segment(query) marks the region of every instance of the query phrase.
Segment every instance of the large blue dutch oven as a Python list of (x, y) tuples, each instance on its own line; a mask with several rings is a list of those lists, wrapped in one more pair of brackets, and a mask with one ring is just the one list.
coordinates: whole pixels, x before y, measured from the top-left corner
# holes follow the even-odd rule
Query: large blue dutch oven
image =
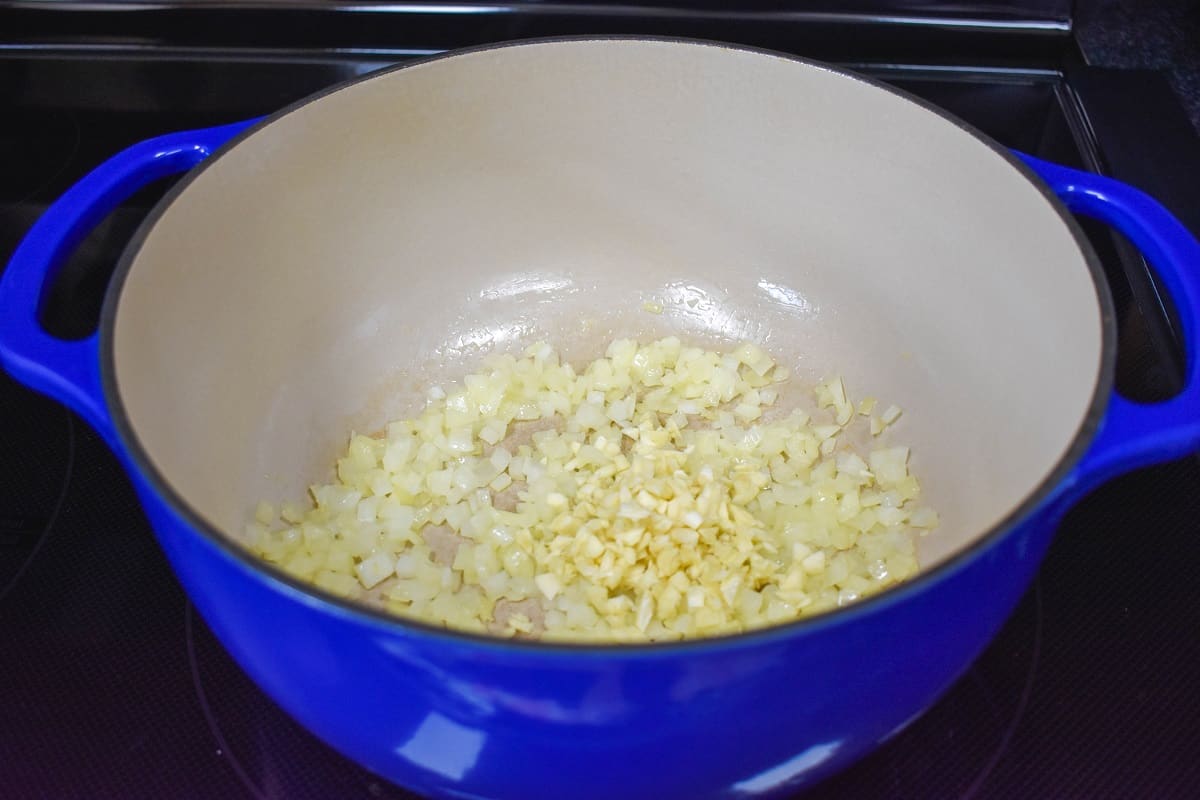
[[(1196, 357), (1200, 246), (1157, 202), (1122, 184), (1010, 153), (932, 108), (849, 74), (775, 54), (696, 42), (611, 39), (536, 42), (456, 53), (343, 85), (261, 121), (175, 134), (138, 144), (103, 164), (63, 196), (29, 232), (0, 280), (0, 360), (14, 377), (76, 409), (123, 460), (178, 578), (221, 641), (265, 692), (329, 744), (381, 775), (421, 792), (453, 798), (754, 797), (799, 788), (843, 766), (900, 730), (959, 676), (1001, 625), (1035, 572), (1059, 519), (1073, 499), (1118, 472), (1192, 452), (1200, 441), (1200, 369)], [(401, 620), (327, 596), (256, 560), (238, 538), (256, 500), (299, 494), (353, 427), (363, 430), (401, 412), (427, 382), (455, 376), (484, 352), (546, 336), (579, 353), (613, 335), (650, 335), (664, 329), (704, 339), (756, 338), (808, 376), (829, 370), (906, 408), (901, 434), (944, 524), (922, 542), (923, 575), (873, 598), (807, 621), (722, 639), (646, 646), (576, 646), (481, 638)], [(1115, 321), (1097, 261), (1067, 210), (1109, 221), (1142, 249), (1174, 298), (1188, 349), (1186, 389), (1172, 401), (1142, 407), (1112, 394)], [(190, 169), (130, 242), (108, 293), (99, 334), (78, 342), (53, 339), (37, 322), (46, 284), (89, 227), (144, 183)], [(662, 316), (638, 311), (648, 298), (664, 304)]]

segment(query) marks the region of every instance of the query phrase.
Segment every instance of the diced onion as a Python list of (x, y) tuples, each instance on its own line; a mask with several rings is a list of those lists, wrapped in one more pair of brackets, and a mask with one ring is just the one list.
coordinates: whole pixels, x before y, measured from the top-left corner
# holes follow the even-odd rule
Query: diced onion
[(616, 339), (603, 357), (577, 371), (541, 342), (519, 357), (497, 356), (457, 387), (434, 387), (420, 416), (390, 423), (383, 437), (352, 436), (333, 483), (311, 487), (311, 505), (260, 503), (248, 528), (251, 544), (262, 557), (333, 595), (383, 604), (391, 612), (458, 629), (568, 640), (652, 641), (724, 634), (779, 623), (846, 605), (912, 576), (917, 569), (913, 532), (925, 533), (939, 523), (936, 511), (919, 505), (920, 485), (909, 471), (909, 448), (889, 445), (858, 454), (850, 445), (852, 427), (862, 424), (876, 437), (902, 416), (895, 405), (876, 416), (874, 398), (854, 404), (842, 379), (836, 376), (815, 386), (817, 413), (767, 414), (789, 373), (759, 346), (746, 342), (727, 354), (691, 347), (672, 336), (648, 344)]

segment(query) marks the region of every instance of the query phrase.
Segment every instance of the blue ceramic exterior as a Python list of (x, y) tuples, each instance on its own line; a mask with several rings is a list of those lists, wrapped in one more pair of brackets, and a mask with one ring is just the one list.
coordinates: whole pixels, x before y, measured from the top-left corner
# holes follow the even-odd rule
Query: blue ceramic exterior
[(46, 282), (91, 225), (146, 181), (190, 168), (250, 123), (166, 136), (137, 145), (104, 164), (64, 195), (30, 231), (0, 280), (0, 361), (17, 379), (70, 405), (100, 431), (126, 466), (177, 576), (217, 636), (252, 678), (300, 722), (345, 754), (391, 780), (431, 796), (503, 798), (682, 798), (759, 796), (796, 789), (841, 768), (896, 732), (934, 701), (969, 665), (1010, 613), (1038, 567), (1061, 515), (1077, 496), (1120, 471), (1191, 452), (1200, 444), (1200, 377), (1195, 352), (1200, 290), (1200, 244), (1152, 199), (1120, 183), (1022, 157), (1072, 209), (1109, 221), (1140, 246), (1158, 270), (1179, 309), (1188, 352), (1187, 389), (1168, 403), (1141, 407), (1114, 396), (1088, 451), (1035, 508), (1024, 510), (968, 553), (882, 596), (816, 620), (738, 637), (679, 645), (615, 648), (550, 646), (466, 637), (383, 619), (316, 596), (262, 570), (215, 536), (192, 525), (140, 469), (105, 401), (99, 335), (77, 343), (55, 340), (40, 328), (36, 316)]
[(153, 525), (191, 599), (238, 663), (289, 713), (337, 749), (388, 779), (430, 796), (560, 800), (621, 797), (632, 800), (765, 796), (809, 784), (861, 757), (933, 703), (993, 637), (1028, 585), (1053, 535), (1056, 513), (1043, 510), (936, 581), (865, 609), (843, 612), (802, 628), (689, 646), (629, 650), (525, 648), (433, 635), (341, 611), (230, 558), (206, 536), (197, 535), (138, 478), (134, 478)]

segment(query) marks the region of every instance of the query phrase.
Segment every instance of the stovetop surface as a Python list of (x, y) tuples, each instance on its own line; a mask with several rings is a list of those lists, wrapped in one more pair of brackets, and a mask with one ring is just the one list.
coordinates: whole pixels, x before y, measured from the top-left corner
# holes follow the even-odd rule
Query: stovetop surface
[[(337, 755), (285, 715), (250, 682), (215, 640), (181, 592), (114, 457), (80, 419), (0, 374), (0, 795), (16, 798), (152, 797), (193, 798), (382, 798), (411, 796)], [(1086, 498), (1067, 518), (1035, 583), (993, 644), (936, 706), (873, 755), (804, 796), (815, 798), (1195, 797), (1200, 788), (1200, 589), (1200, 467), (1189, 459), (1120, 478)], [(31, 49), (0, 51), (0, 258), (5, 260), (30, 224), (70, 183), (125, 145), (156, 134), (266, 113), (317, 89), (376, 68), (397, 55), (96, 52)], [(1069, 164), (1139, 178), (1198, 229), (1200, 201), (1179, 179), (1136, 145), (1151, 135), (1185, 177), (1195, 162), (1195, 140), (1153, 75), (1130, 76), (1085, 69), (948, 69), (859, 63), (856, 67), (926, 98), (1013, 147)], [(1107, 269), (1121, 324), (1118, 385), (1127, 395), (1146, 400), (1168, 396), (1178, 382), (1180, 358), (1171, 322), (1139, 257), (1101, 226), (1086, 228)], [(145, 189), (102, 223), (65, 267), (45, 314), (46, 325), (63, 335), (80, 336), (94, 328), (107, 275), (138, 222), (167, 187)]]

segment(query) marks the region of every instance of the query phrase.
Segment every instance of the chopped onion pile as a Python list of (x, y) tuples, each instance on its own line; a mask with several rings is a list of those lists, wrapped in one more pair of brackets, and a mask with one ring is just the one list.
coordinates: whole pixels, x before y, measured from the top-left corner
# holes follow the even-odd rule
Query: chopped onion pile
[(766, 421), (788, 371), (753, 343), (726, 354), (684, 345), (672, 336), (646, 345), (619, 339), (579, 374), (544, 343), (528, 348), (523, 357), (493, 356), (456, 391), (432, 390), (427, 408), (417, 418), (390, 423), (383, 438), (353, 435), (332, 484), (311, 487), (312, 507), (284, 505), (281, 524), (272, 505), (261, 503), (249, 532), (256, 551), (288, 572), (344, 598), (369, 598), (400, 615), (455, 629), (568, 640), (655, 641), (729, 633), (788, 621), (846, 604), (913, 575), (917, 569), (913, 531), (937, 526), (937, 514), (917, 505), (921, 487), (909, 472), (907, 447), (879, 447), (862, 457), (849, 446), (847, 433), (859, 419), (877, 436), (901, 415), (895, 406), (875, 416), (873, 399), (854, 405), (839, 377), (816, 386), (817, 420), (800, 410)]

